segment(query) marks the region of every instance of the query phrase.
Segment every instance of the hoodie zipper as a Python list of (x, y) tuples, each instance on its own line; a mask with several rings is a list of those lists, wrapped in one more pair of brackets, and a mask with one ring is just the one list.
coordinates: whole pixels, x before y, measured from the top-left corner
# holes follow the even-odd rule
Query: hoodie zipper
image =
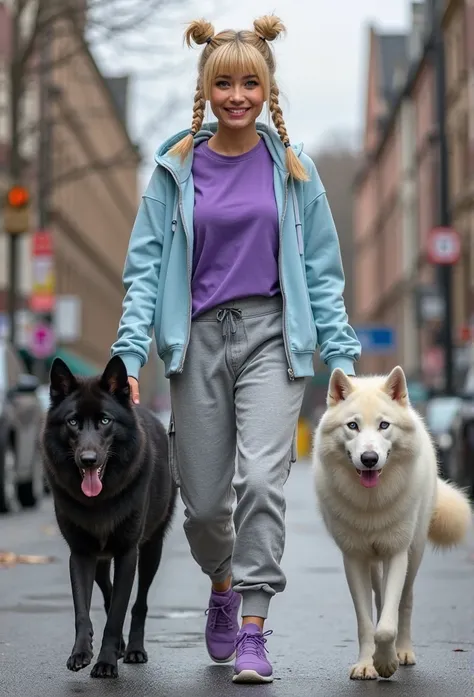
[(286, 356), (288, 364), (288, 376), (292, 382), (295, 378), (294, 371), (292, 366), (288, 342), (286, 323), (286, 312), (287, 300), (284, 288), (282, 270), (282, 258), (283, 236), (283, 222), (286, 214), (288, 199), (288, 188), (289, 174), (287, 174), (285, 178), (285, 193), (284, 204), (282, 214), (280, 221), (279, 234), (279, 271), (280, 289), (282, 294), (283, 304), (283, 311), (282, 315), (283, 323), (283, 337)]
[[(183, 349), (183, 353), (177, 370), (178, 374), (183, 372), (184, 363), (190, 339), (192, 311), (192, 301), (191, 278), (192, 272), (189, 237), (189, 232), (186, 226), (182, 197), (182, 189), (178, 179), (173, 169), (166, 164), (162, 162), (161, 165), (170, 172), (174, 180), (178, 190), (178, 199), (179, 209), (183, 226), (187, 240), (187, 265), (188, 287), (188, 296), (189, 300), (188, 309), (188, 322), (186, 342)], [(174, 219), (172, 222), (172, 230), (175, 231), (177, 223)]]

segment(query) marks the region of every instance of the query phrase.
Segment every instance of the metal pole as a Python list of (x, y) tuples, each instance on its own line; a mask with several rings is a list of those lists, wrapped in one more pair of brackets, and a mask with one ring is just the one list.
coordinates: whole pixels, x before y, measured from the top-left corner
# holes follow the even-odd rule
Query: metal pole
[[(48, 24), (40, 35), (39, 50), (39, 63), (40, 67), (39, 78), (40, 107), (39, 126), (38, 180), (37, 184), (38, 196), (38, 220), (39, 228), (43, 230), (47, 228), (50, 222), (52, 170), (52, 124), (51, 101), (52, 97), (51, 82), (51, 49), (53, 37), (52, 25)], [(45, 360), (39, 359), (35, 361), (35, 372), (43, 382), (47, 379), (47, 369)], [(49, 324), (53, 320), (48, 312), (42, 319)]]
[[(11, 108), (10, 127), (10, 177), (13, 184), (19, 183), (22, 167), (20, 151), (19, 124), (19, 105), (22, 86), (20, 82), (17, 67), (17, 62), (19, 47), (19, 35), (20, 27), (18, 9), (13, 9), (11, 23), (11, 46), (10, 93)], [(16, 343), (16, 319), (18, 280), (19, 235), (9, 235), (9, 265), (8, 288), (8, 313), (10, 328), (10, 342), (14, 347)]]
[[(438, 129), (438, 136), (439, 174), (438, 179), (439, 209), (438, 213), (440, 226), (449, 227), (451, 220), (449, 194), (448, 152), (446, 130), (446, 89), (444, 39), (442, 27), (442, 14), (437, 1), (432, 0), (433, 35), (434, 41), (434, 63), (436, 91), (436, 118)], [(453, 323), (452, 265), (438, 265), (437, 272), (442, 296), (444, 300), (445, 311), (442, 334), (442, 339), (444, 350), (444, 390), (447, 395), (455, 394), (454, 372)]]

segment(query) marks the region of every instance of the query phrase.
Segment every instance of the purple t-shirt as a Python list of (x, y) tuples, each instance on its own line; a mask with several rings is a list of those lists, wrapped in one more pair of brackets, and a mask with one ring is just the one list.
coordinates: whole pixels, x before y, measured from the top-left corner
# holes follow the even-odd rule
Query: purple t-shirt
[(206, 141), (196, 147), (192, 169), (195, 189), (193, 269), (192, 280), (193, 318), (219, 304), (254, 295), (270, 297), (280, 292), (278, 265), (279, 237), (279, 222), (274, 190), (273, 161), (262, 138), (252, 150), (240, 156), (226, 156), (213, 152)]

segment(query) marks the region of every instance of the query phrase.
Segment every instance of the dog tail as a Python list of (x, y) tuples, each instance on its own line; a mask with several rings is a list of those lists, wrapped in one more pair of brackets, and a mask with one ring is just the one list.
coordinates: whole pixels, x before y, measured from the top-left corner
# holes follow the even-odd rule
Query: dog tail
[(450, 548), (460, 544), (466, 535), (472, 523), (472, 513), (470, 504), (466, 495), (454, 485), (438, 478), (437, 485), (437, 499), (430, 523), (428, 535), (431, 543), (437, 548), (443, 547)]

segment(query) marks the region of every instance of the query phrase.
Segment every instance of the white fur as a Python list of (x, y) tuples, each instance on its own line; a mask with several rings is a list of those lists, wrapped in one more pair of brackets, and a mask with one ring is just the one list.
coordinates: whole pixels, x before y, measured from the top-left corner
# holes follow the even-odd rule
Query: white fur
[[(428, 538), (437, 546), (452, 546), (462, 541), (471, 523), (471, 511), (467, 498), (453, 486), (439, 480), (435, 450), (423, 420), (410, 405), (404, 371), (397, 366), (388, 377), (347, 378), (341, 370), (335, 370), (331, 376), (328, 394), (328, 407), (319, 424), (314, 437), (313, 462), (317, 497), (325, 525), (343, 554), (346, 576), (356, 611), (359, 639), (359, 659), (350, 672), (353, 679), (387, 678), (394, 674), (400, 664), (411, 665), (415, 663), (411, 634), (411, 619), (414, 583)], [(380, 474), (376, 488), (364, 488), (359, 473), (364, 469), (363, 456), (367, 451), (375, 452), (379, 458), (375, 468)], [(372, 589), (375, 595), (377, 622), (375, 628), (372, 617)], [(357, 430), (347, 425), (356, 422)]]

